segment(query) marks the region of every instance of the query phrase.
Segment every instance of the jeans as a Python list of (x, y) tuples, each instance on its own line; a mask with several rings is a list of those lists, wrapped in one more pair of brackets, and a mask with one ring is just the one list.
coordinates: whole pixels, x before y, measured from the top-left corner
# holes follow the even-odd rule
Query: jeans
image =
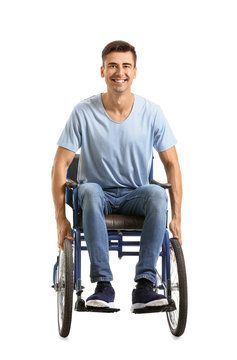
[(91, 282), (106, 281), (111, 281), (113, 278), (109, 262), (108, 236), (103, 214), (107, 215), (115, 213), (129, 215), (139, 215), (145, 217), (143, 228), (140, 241), (140, 249), (138, 262), (136, 266), (135, 281), (141, 278), (146, 278), (154, 283), (156, 278), (156, 266), (165, 233), (166, 225), (166, 215), (168, 198), (166, 192), (162, 187), (155, 185), (147, 185), (139, 187), (135, 189), (127, 188), (118, 188), (104, 189), (99, 185), (95, 183), (85, 183), (79, 186), (78, 196), (79, 200), (79, 205), (82, 209), (82, 215), (83, 229), (90, 259), (91, 264), (90, 271)]

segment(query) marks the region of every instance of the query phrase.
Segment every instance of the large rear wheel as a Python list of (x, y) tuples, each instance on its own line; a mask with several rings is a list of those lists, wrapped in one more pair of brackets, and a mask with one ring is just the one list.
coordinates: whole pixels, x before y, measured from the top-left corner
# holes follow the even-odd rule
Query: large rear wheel
[(58, 326), (59, 334), (63, 337), (67, 337), (70, 331), (72, 314), (73, 292), (73, 264), (72, 245), (71, 241), (65, 238), (64, 243), (64, 251), (60, 250), (58, 260), (58, 264), (56, 276), (57, 290), (57, 304)]
[(171, 296), (174, 301), (176, 306), (176, 310), (166, 313), (169, 327), (173, 335), (180, 336), (184, 333), (186, 325), (187, 317), (188, 300), (187, 287), (187, 283), (186, 270), (182, 248), (178, 240), (174, 238), (170, 238), (170, 269), (171, 291)]

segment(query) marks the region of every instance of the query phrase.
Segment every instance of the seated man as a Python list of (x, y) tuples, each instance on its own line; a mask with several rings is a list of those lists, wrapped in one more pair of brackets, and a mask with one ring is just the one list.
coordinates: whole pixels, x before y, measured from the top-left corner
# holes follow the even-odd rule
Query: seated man
[(181, 175), (175, 147), (176, 140), (159, 106), (152, 102), (131, 92), (131, 86), (136, 75), (136, 53), (134, 47), (123, 41), (114, 41), (105, 47), (102, 54), (101, 76), (105, 78), (108, 92), (92, 96), (82, 101), (75, 106), (67, 123), (58, 141), (58, 146), (52, 171), (52, 188), (56, 217), (58, 236), (58, 245), (62, 250), (64, 237), (70, 238), (70, 224), (65, 215), (65, 182), (67, 169), (76, 153), (80, 148), (80, 157), (78, 173), (79, 191), (78, 189), (79, 205), (82, 209), (83, 219), (83, 229), (91, 263), (90, 277), (92, 282), (97, 282), (95, 293), (87, 299), (86, 305), (113, 307), (115, 292), (111, 284), (113, 278), (109, 263), (108, 246), (108, 238), (104, 218), (104, 214), (116, 213), (134, 215), (141, 215), (145, 217), (141, 238), (139, 259), (136, 268), (135, 281), (137, 285), (132, 294), (132, 309), (149, 306), (160, 306), (168, 303), (166, 298), (153, 290), (153, 286), (156, 276), (156, 265), (164, 236), (166, 227), (167, 194), (161, 186), (151, 185), (148, 181), (152, 158), (153, 146), (159, 153), (161, 160), (165, 168), (168, 180), (172, 187), (170, 191), (172, 214), (170, 229), (174, 237), (178, 238), (181, 244), (181, 202), (182, 194)]

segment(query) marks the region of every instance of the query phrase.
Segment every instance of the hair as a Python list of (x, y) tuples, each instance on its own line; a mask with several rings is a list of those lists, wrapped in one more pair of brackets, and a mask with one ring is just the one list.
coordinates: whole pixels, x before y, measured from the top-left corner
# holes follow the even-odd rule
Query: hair
[(106, 55), (107, 55), (112, 52), (125, 52), (130, 51), (133, 53), (134, 63), (134, 67), (136, 67), (137, 56), (136, 54), (135, 47), (124, 41), (119, 40), (111, 42), (110, 43), (106, 45), (102, 52), (102, 57), (103, 65), (106, 57)]

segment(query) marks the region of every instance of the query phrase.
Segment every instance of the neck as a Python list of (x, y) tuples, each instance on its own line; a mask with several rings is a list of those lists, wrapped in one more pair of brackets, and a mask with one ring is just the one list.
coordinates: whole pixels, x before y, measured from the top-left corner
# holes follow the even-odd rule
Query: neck
[(119, 94), (119, 95), (108, 92), (102, 94), (102, 99), (105, 109), (112, 112), (121, 114), (125, 112), (130, 109), (131, 109), (132, 106), (134, 101), (134, 97), (132, 93), (126, 94)]

